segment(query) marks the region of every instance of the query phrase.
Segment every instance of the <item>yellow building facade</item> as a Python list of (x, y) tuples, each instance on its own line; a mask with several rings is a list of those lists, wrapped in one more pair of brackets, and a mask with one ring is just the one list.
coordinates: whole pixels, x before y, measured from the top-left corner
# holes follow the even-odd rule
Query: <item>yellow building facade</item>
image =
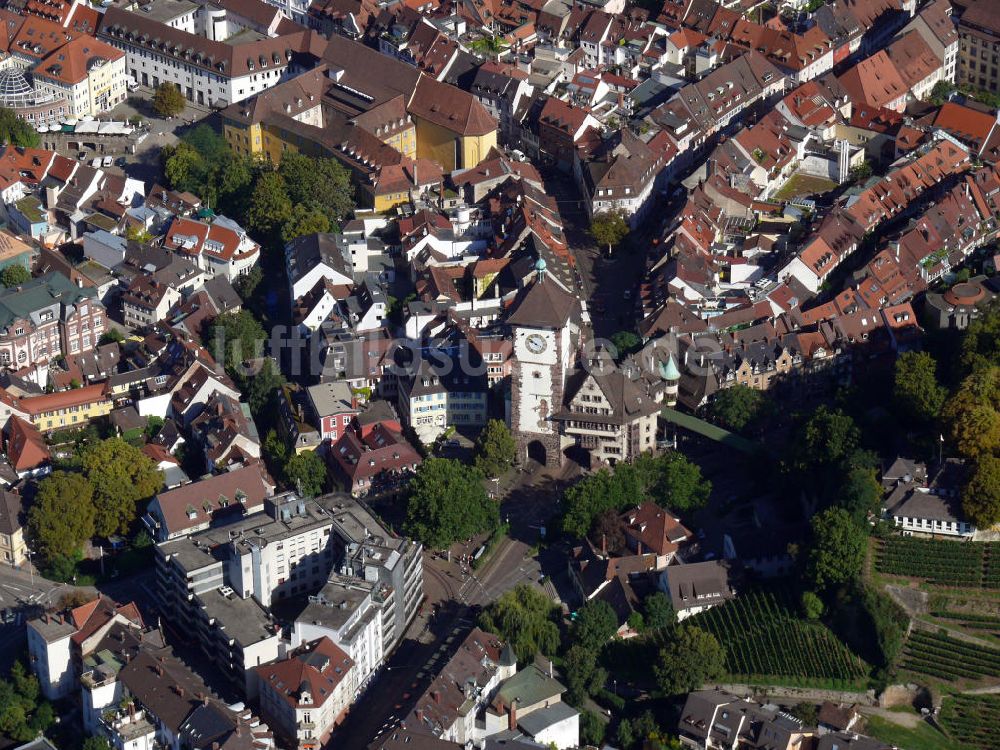
[(52, 394), (28, 397), (21, 400), (21, 406), (27, 412), (32, 423), (39, 431), (45, 432), (84, 425), (97, 418), (107, 416), (112, 411), (113, 402), (104, 392), (104, 385), (98, 384)]
[(468, 168), (477, 165), (497, 143), (496, 129), (484, 135), (462, 135), (420, 117), (414, 117), (416, 128), (417, 157), (430, 159), (438, 163), (445, 173), (461, 168)]

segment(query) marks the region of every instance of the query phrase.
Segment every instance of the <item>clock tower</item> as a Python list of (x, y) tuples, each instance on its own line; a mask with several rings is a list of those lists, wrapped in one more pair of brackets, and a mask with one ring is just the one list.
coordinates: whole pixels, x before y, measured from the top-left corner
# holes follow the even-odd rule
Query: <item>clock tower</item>
[(566, 377), (571, 368), (577, 335), (578, 300), (553, 280), (546, 278), (546, 264), (542, 258), (536, 262), (536, 278), (517, 295), (507, 322), (512, 331), (514, 359), (511, 382), (511, 430), (517, 443), (519, 463), (531, 458), (545, 466), (561, 466), (562, 456), (559, 423), (551, 417), (562, 408)]

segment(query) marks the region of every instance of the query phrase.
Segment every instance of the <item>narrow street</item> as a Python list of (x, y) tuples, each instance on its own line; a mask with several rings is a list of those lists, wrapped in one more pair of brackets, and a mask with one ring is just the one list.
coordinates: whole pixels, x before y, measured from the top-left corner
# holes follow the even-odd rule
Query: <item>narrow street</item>
[(396, 725), (409, 711), (430, 680), (450, 658), (475, 623), (478, 610), (522, 582), (541, 587), (550, 595), (555, 594), (550, 583), (541, 584), (552, 572), (543, 571), (537, 557), (531, 554), (542, 528), (557, 511), (560, 485), (580, 469), (573, 464), (557, 476), (541, 471), (526, 471), (519, 474), (501, 506), (501, 514), (511, 523), (511, 535), (500, 542), (481, 570), (464, 572), (454, 553), (450, 562), (440, 555), (424, 552), (424, 580), (425, 602), (398, 647), (369, 688), (359, 699), (330, 742), (345, 750), (359, 750)]

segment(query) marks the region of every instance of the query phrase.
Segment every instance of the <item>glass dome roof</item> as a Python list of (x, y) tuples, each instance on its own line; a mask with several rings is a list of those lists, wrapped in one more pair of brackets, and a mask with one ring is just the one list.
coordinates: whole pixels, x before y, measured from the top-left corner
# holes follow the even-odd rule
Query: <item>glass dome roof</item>
[(15, 108), (33, 105), (36, 100), (35, 91), (22, 70), (15, 68), (0, 71), (0, 101), (6, 106)]

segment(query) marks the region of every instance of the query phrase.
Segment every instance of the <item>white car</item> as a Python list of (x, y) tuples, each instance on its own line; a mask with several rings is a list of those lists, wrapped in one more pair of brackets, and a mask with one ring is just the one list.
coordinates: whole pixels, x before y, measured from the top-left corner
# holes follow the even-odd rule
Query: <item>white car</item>
[(90, 161), (90, 166), (97, 168), (101, 166), (102, 161), (100, 157), (95, 158)]
[(102, 166), (105, 168), (111, 167), (114, 162), (113, 156), (104, 156), (102, 162)]

